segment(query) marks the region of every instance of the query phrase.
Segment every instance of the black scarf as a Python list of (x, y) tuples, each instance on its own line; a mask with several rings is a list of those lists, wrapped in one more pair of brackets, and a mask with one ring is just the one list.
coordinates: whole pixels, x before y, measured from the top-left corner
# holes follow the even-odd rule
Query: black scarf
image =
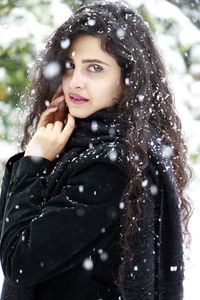
[(55, 183), (59, 181), (60, 178), (71, 161), (77, 157), (82, 153), (88, 149), (93, 149), (96, 145), (106, 143), (104, 142), (109, 142), (113, 143), (117, 142), (123, 144), (126, 134), (126, 126), (123, 122), (120, 113), (115, 106), (111, 107), (105, 108), (94, 113), (88, 117), (84, 119), (76, 118), (76, 123), (77, 127), (71, 136), (66, 145), (65, 150), (55, 161), (54, 167), (52, 171), (47, 178), (47, 186), (45, 198), (49, 195), (58, 193)]

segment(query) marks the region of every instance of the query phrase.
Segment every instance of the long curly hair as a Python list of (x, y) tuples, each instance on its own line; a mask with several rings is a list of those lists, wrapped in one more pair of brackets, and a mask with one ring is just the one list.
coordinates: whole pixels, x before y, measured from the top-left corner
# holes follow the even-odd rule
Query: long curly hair
[[(191, 206), (183, 193), (191, 175), (186, 159), (187, 149), (182, 136), (181, 122), (175, 111), (174, 100), (167, 81), (165, 68), (158, 51), (153, 41), (152, 33), (148, 25), (141, 16), (124, 3), (118, 2), (97, 2), (91, 3), (80, 8), (62, 25), (50, 36), (45, 49), (36, 62), (35, 67), (30, 74), (30, 84), (24, 98), (29, 101), (30, 111), (26, 121), (24, 136), (21, 146), (23, 150), (36, 128), (40, 115), (46, 108), (45, 101), (51, 99), (56, 90), (61, 83), (63, 75), (66, 69), (65, 64), (68, 46), (72, 43), (75, 38), (82, 34), (88, 34), (101, 39), (101, 47), (115, 58), (121, 69), (123, 79), (127, 86), (126, 93), (117, 104), (118, 109), (122, 112), (127, 123), (127, 134), (125, 142), (128, 150), (129, 180), (122, 197), (125, 205), (121, 219), (121, 225), (120, 246), (127, 255), (123, 264), (129, 261), (133, 254), (130, 245), (130, 238), (137, 230), (137, 222), (142, 214), (145, 189), (143, 182), (148, 164), (147, 136), (150, 123), (154, 126), (160, 134), (165, 144), (170, 146), (172, 150), (171, 158), (174, 169), (179, 196), (181, 200), (181, 208), (183, 231), (185, 237), (189, 237), (188, 223), (191, 212)], [(45, 79), (44, 70), (47, 65), (56, 61), (60, 67), (60, 72), (51, 79)], [(136, 196), (129, 201), (132, 194)]]

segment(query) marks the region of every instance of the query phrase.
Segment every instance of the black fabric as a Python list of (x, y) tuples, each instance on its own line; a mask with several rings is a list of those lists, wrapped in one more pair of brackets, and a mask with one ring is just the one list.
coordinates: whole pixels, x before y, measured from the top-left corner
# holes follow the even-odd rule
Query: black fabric
[[(6, 290), (16, 294), (19, 299), (28, 299), (28, 293), (34, 300), (45, 299), (116, 299), (120, 294), (114, 283), (113, 274), (119, 264), (118, 246), (119, 234), (119, 203), (122, 193), (127, 182), (126, 170), (122, 158), (124, 135), (122, 131), (118, 132), (118, 126), (115, 120), (117, 116), (113, 109), (106, 109), (83, 120), (77, 119), (78, 127), (67, 144), (65, 151), (56, 161), (50, 162), (45, 159), (33, 157), (23, 157), (23, 153), (16, 155), (8, 161), (2, 188), (1, 205), (1, 214), (3, 218), (1, 241), (1, 258), (6, 280), (2, 297), (6, 299)], [(94, 265), (91, 271), (85, 270), (82, 266), (83, 261), (90, 256)]]
[(126, 267), (121, 276), (124, 278), (122, 290), (123, 299), (130, 300), (136, 299), (147, 300), (183, 300), (183, 294), (184, 267), (183, 254), (183, 243), (181, 227), (180, 202), (174, 177), (174, 173), (170, 158), (166, 153), (171, 151), (162, 143), (162, 139), (153, 127), (150, 127), (149, 139), (148, 140), (149, 162), (148, 171), (146, 179), (148, 183), (149, 191), (144, 203), (145, 210), (143, 219), (138, 221), (139, 230), (132, 236), (132, 248), (134, 255), (133, 263), (130, 268)]
[[(135, 255), (131, 267), (126, 267), (121, 275), (124, 279), (120, 292), (114, 284), (114, 275), (120, 262), (119, 242), (120, 230), (119, 221), (120, 213), (119, 204), (122, 194), (127, 182), (126, 153), (124, 146), (124, 141), (126, 130), (114, 106), (97, 112), (85, 119), (76, 119), (78, 127), (68, 142), (64, 153), (53, 162), (41, 158), (31, 157), (23, 157), (23, 153), (17, 154), (8, 161), (4, 175), (0, 205), (1, 231), (1, 260), (5, 278), (2, 296), (2, 300), (8, 299), (15, 300), (49, 300), (53, 299), (68, 300), (122, 299), (129, 300), (148, 299), (171, 300), (181, 300), (183, 296), (183, 265), (182, 238), (180, 220), (180, 206), (170, 158), (162, 157), (163, 147), (162, 140), (154, 128), (150, 127), (148, 143), (149, 155), (149, 165), (146, 179), (149, 189), (149, 193), (144, 201), (146, 217), (139, 221), (139, 230), (132, 238), (132, 247)], [(92, 270), (86, 270), (82, 265), (85, 258), (90, 258), (94, 264)], [(150, 192), (157, 186), (157, 193)], [(103, 260), (103, 255), (109, 257)]]

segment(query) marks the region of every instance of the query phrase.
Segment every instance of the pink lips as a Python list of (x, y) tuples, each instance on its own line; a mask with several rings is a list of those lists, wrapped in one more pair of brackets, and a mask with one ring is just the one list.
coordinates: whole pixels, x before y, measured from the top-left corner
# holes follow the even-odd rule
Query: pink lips
[(79, 104), (81, 104), (86, 102), (90, 99), (88, 99), (78, 94), (69, 93), (69, 97), (72, 103)]

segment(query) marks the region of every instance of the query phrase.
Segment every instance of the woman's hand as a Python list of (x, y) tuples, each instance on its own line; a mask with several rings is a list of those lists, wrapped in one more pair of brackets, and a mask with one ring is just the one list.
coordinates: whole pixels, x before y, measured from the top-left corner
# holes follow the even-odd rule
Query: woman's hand
[(56, 158), (56, 156), (62, 152), (67, 142), (75, 128), (75, 118), (69, 114), (68, 115), (68, 116), (66, 124), (65, 126), (62, 121), (57, 121), (54, 123), (48, 123), (46, 127), (42, 126), (38, 129), (29, 143), (26, 149), (24, 156), (40, 156), (52, 161)]
[(50, 105), (41, 115), (40, 119), (38, 123), (36, 132), (27, 146), (24, 156), (40, 156), (52, 161), (56, 158), (56, 156), (62, 152), (68, 140), (75, 128), (75, 119), (72, 115), (68, 114), (68, 118), (66, 120), (66, 106), (63, 93), (62, 86), (60, 86), (56, 92), (53, 97)]
[(65, 98), (63, 92), (62, 85), (60, 85), (53, 97), (51, 103), (47, 109), (41, 114), (40, 119), (37, 125), (37, 129), (44, 126), (45, 127), (46, 127), (48, 123), (54, 123), (57, 121), (65, 122), (66, 114), (66, 107)]

